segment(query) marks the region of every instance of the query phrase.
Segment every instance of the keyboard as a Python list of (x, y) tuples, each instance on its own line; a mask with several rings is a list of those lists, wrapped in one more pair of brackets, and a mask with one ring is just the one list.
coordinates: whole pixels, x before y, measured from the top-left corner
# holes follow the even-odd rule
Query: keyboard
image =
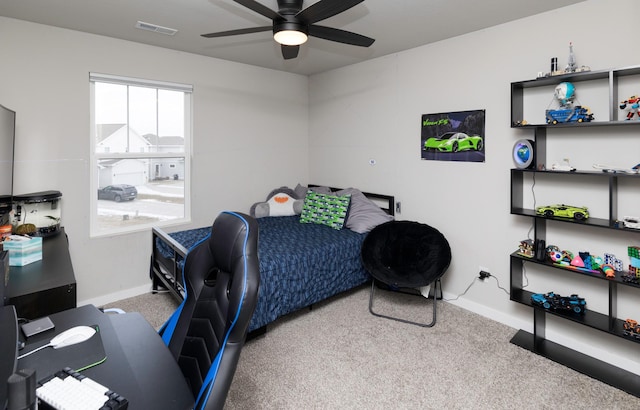
[(40, 402), (40, 409), (71, 410), (126, 410), (128, 407), (128, 400), (122, 396), (89, 378), (67, 367), (51, 376), (39, 381), (36, 390), (36, 395)]

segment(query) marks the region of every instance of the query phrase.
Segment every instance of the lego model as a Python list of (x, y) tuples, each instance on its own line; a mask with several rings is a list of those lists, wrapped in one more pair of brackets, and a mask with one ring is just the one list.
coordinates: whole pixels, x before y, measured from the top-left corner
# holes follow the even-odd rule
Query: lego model
[(636, 320), (630, 319), (626, 319), (623, 323), (623, 334), (630, 337), (640, 340), (640, 326)]
[(564, 164), (560, 164), (556, 163), (552, 164), (551, 169), (557, 171), (568, 171), (572, 172), (576, 171), (576, 168), (570, 165), (568, 157), (563, 159)]
[(560, 313), (566, 313), (585, 314), (586, 302), (584, 298), (580, 298), (576, 293), (568, 297), (557, 295), (553, 292), (550, 292), (545, 294), (532, 294), (531, 299), (532, 304), (550, 310)]
[(538, 72), (538, 78), (561, 75), (572, 73), (584, 72), (591, 71), (590, 67), (585, 65), (579, 66), (577, 64), (575, 54), (573, 50), (573, 44), (571, 41), (569, 44), (569, 52), (566, 69), (558, 69), (558, 62), (556, 57), (551, 59), (551, 71), (546, 73), (544, 72)]
[(619, 108), (628, 112), (626, 116), (626, 120), (633, 120), (634, 115), (638, 114), (638, 119), (640, 119), (640, 97), (634, 95), (620, 103)]
[(632, 216), (624, 216), (622, 221), (625, 228), (636, 229), (640, 229), (640, 218)]
[(573, 84), (569, 82), (562, 82), (554, 89), (554, 99), (559, 106), (559, 109), (547, 109), (545, 112), (546, 123), (553, 124), (573, 122), (589, 122), (593, 120), (593, 115), (588, 108), (578, 104), (579, 105), (574, 106), (575, 94), (575, 88)]
[(638, 280), (640, 280), (640, 247), (634, 246), (628, 246), (628, 256), (630, 257), (629, 272), (629, 276), (635, 276), (635, 283), (638, 283)]
[(552, 124), (554, 125), (559, 123), (576, 122), (580, 123), (584, 122), (588, 122), (593, 121), (594, 117), (589, 108), (587, 108), (580, 106), (575, 106), (577, 107), (563, 109), (551, 110), (546, 110), (545, 115), (546, 120), (548, 124)]
[(625, 173), (636, 174), (640, 172), (640, 164), (638, 164), (630, 168), (626, 168), (618, 167), (602, 164), (593, 164), (593, 168), (602, 170), (603, 172), (618, 173)]
[(589, 215), (587, 207), (578, 207), (569, 205), (561, 204), (556, 205), (542, 206), (536, 208), (536, 212), (538, 215), (542, 215), (546, 217), (551, 217), (572, 218), (578, 220), (583, 220), (588, 219)]
[(470, 150), (481, 151), (483, 147), (483, 139), (479, 136), (470, 136), (464, 133), (458, 132), (449, 132), (437, 137), (433, 137), (426, 140), (424, 146), (424, 151), (456, 152)]
[(525, 239), (520, 242), (518, 251), (516, 252), (520, 255), (529, 258), (533, 258), (535, 253), (534, 244), (532, 240), (530, 239)]

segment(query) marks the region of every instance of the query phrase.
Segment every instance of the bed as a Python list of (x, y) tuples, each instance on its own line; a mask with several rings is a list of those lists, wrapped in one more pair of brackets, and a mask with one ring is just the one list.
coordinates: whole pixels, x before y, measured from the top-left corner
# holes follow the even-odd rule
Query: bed
[[(362, 265), (360, 251), (368, 228), (347, 228), (349, 222), (366, 209), (368, 222), (373, 218), (374, 224), (392, 219), (395, 201), (393, 196), (363, 192), (354, 189), (342, 190), (324, 187), (335, 195), (339, 195), (347, 191), (353, 193), (344, 229), (335, 229), (318, 223), (300, 223), (301, 215), (257, 217), (260, 232), (258, 246), (261, 279), (259, 299), (248, 331), (254, 334), (266, 331), (266, 326), (280, 317), (306, 307), (368, 282), (371, 278)], [(200, 228), (168, 233), (157, 227), (152, 228), (152, 250), (150, 273), (154, 292), (165, 288), (180, 301), (184, 296), (182, 285), (182, 266), (188, 250), (208, 235), (211, 230), (209, 226)], [(365, 200), (367, 207), (359, 208)]]

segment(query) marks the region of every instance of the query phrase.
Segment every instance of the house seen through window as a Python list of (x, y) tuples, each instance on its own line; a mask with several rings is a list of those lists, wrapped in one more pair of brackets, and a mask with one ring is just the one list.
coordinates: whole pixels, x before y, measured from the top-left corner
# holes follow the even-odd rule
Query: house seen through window
[(91, 103), (91, 153), (93, 174), (91, 180), (91, 234), (95, 236), (149, 228), (189, 220), (189, 184), (191, 128), (191, 86), (187, 85), (90, 73)]

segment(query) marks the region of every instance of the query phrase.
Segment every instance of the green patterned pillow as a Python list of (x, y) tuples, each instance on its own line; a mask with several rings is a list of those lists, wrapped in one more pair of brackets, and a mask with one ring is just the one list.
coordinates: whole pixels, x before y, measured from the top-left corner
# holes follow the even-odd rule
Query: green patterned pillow
[(329, 195), (308, 191), (304, 201), (300, 218), (300, 223), (313, 223), (326, 225), (337, 230), (342, 229), (347, 215), (351, 194), (341, 196)]

